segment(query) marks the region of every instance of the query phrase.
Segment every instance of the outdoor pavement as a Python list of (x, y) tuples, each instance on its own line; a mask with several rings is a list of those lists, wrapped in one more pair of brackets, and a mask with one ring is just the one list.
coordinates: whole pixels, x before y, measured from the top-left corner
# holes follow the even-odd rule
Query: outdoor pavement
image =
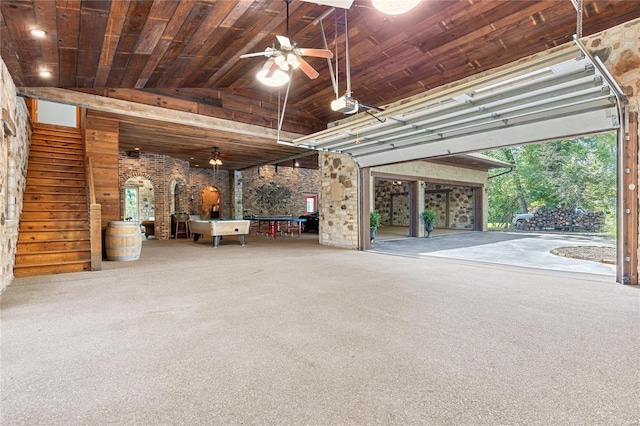
[(615, 265), (556, 256), (549, 251), (555, 248), (570, 246), (615, 246), (615, 242), (608, 238), (596, 236), (510, 232), (471, 232), (431, 236), (430, 238), (403, 238), (374, 241), (372, 245), (373, 252), (420, 258), (446, 258), (531, 268), (602, 275), (615, 277)]

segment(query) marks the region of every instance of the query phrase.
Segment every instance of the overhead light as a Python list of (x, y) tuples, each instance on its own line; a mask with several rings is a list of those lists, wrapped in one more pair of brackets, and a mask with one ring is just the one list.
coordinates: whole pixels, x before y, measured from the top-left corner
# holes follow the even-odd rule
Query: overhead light
[(40, 38), (42, 38), (46, 36), (48, 34), (44, 31), (39, 29), (33, 29), (29, 32), (34, 36)]
[(218, 158), (213, 158), (209, 160), (209, 163), (214, 166), (222, 165), (222, 161)]
[(345, 95), (331, 102), (331, 109), (334, 111), (339, 111), (345, 114), (352, 114), (358, 112), (358, 102), (354, 99)]
[[(267, 60), (265, 64), (262, 68), (257, 75), (257, 79), (262, 83), (268, 86), (273, 87), (279, 87), (287, 83), (290, 79), (289, 75), (281, 69), (275, 62), (273, 58)], [(277, 67), (273, 69), (275, 64)]]
[(404, 13), (408, 11), (417, 5), (421, 0), (372, 0), (373, 6), (380, 11), (386, 14), (392, 15), (396, 15)]
[(50, 71), (48, 71), (44, 70), (46, 71), (41, 71), (40, 70), (39, 75), (44, 78), (48, 78), (52, 75)]

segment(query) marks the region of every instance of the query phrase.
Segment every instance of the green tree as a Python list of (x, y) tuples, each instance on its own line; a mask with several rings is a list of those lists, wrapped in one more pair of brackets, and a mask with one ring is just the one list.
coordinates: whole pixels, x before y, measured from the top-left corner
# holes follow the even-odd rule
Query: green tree
[(489, 179), (489, 222), (509, 222), (515, 214), (544, 206), (553, 207), (557, 206), (580, 207), (589, 210), (604, 210), (608, 217), (614, 217), (616, 197), (616, 133), (609, 133), (587, 136), (571, 140), (563, 140), (495, 150), (484, 153), (495, 158), (514, 164), (515, 168), (512, 172)]

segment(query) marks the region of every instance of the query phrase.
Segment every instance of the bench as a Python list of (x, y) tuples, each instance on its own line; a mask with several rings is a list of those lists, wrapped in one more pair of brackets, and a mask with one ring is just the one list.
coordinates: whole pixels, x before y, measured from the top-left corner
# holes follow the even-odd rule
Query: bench
[(249, 234), (250, 220), (190, 220), (189, 223), (191, 233), (193, 234), (194, 242), (198, 241), (199, 238), (204, 235), (213, 237), (213, 246), (218, 247), (223, 236), (230, 235), (237, 235), (242, 245), (245, 245), (244, 235)]

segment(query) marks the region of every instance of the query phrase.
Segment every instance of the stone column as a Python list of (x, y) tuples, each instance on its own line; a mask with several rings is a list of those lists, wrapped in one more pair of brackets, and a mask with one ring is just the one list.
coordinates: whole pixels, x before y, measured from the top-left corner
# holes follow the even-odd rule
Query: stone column
[(231, 214), (234, 219), (243, 219), (243, 189), (242, 172), (237, 170), (233, 171), (232, 181), (230, 184), (231, 195), (232, 205), (232, 210)]
[(358, 166), (350, 156), (343, 154), (319, 152), (320, 180), (319, 198), (318, 203), (320, 220), (319, 233), (319, 240), (320, 244), (354, 249), (358, 249)]

